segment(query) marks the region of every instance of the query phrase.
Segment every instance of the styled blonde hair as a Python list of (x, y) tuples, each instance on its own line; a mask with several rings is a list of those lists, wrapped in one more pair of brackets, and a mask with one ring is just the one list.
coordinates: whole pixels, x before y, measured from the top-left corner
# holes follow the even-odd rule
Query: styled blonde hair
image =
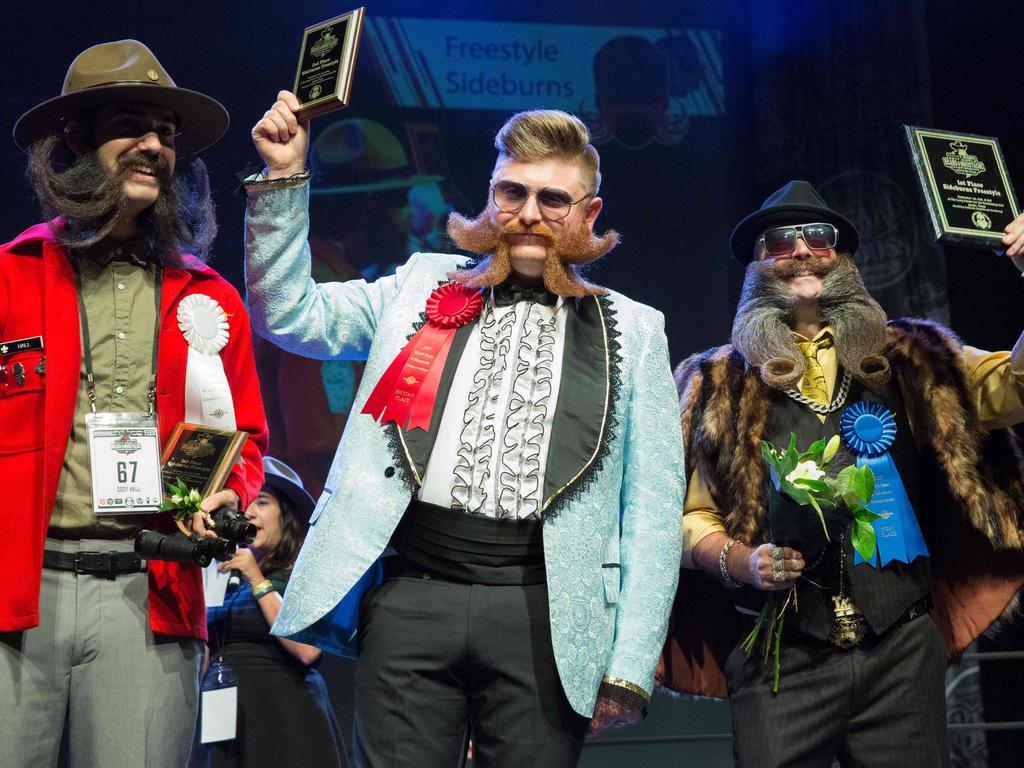
[(518, 162), (532, 162), (557, 157), (579, 162), (581, 170), (581, 177), (590, 194), (596, 196), (600, 186), (601, 176), (599, 168), (600, 159), (597, 151), (590, 142), (589, 130), (581, 120), (573, 115), (559, 110), (533, 110), (516, 113), (499, 130), (495, 139), (495, 146), (499, 152), (499, 157), (508, 157)]

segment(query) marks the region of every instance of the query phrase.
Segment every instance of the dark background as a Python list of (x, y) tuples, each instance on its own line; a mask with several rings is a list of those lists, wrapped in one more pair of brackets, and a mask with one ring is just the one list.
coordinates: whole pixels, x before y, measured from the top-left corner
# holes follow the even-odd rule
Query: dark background
[[(1024, 285), (1016, 270), (990, 252), (933, 245), (900, 128), (907, 123), (1000, 137), (1011, 177), (1024, 185), (1024, 130), (1019, 85), (1024, 4), (1017, 2), (770, 0), (763, 2), (504, 2), (369, 2), (368, 15), (466, 20), (706, 29), (719, 33), (725, 97), (724, 114), (694, 118), (680, 143), (631, 151), (614, 144), (602, 145), (604, 210), (598, 225), (620, 230), (624, 244), (595, 269), (592, 278), (664, 311), (673, 360), (727, 338), (742, 272), (726, 255), (730, 227), (790, 178), (806, 178), (861, 228), (864, 279), (892, 316), (908, 313), (942, 319), (972, 344), (989, 349), (1010, 348), (1024, 326)], [(0, 189), (0, 238), (11, 238), (40, 217), (22, 175), (25, 159), (9, 137), (14, 121), (26, 109), (57, 94), (69, 62), (84, 47), (131, 36), (149, 44), (179, 85), (200, 90), (222, 100), (233, 118), (227, 137), (203, 155), (212, 175), (221, 229), (211, 264), (241, 287), (242, 202), (237, 173), (257, 160), (247, 133), (281, 88), (290, 88), (303, 27), (350, 9), (330, 2), (139, 2), (5, 3), (0, 35), (3, 63), (0, 93), (0, 163), (7, 181)], [(399, 132), (406, 122), (437, 124), (444, 146), (455, 208), (473, 214), (484, 204), (494, 133), (508, 113), (401, 109), (387, 102), (364, 40), (349, 116), (374, 118)], [(726, 706), (658, 701), (647, 723), (587, 749), (584, 765), (728, 765), (728, 741), (701, 739), (700, 733), (729, 731)], [(994, 708), (998, 690), (1020, 691), (1018, 661), (987, 686), (988, 719), (1024, 719), (1020, 713)], [(347, 667), (332, 659), (326, 665), (342, 716), (347, 717)], [(999, 756), (1011, 737), (989, 735), (991, 765), (1020, 765)], [(1016, 645), (1019, 634), (1007, 633), (1004, 645)], [(316, 120), (314, 134), (334, 118)]]

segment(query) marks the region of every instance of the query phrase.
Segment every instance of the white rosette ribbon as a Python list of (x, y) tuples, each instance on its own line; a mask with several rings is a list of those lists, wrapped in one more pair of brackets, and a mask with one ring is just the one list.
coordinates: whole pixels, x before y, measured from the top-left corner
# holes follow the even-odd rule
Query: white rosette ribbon
[(192, 423), (232, 430), (236, 429), (235, 412), (230, 389), (219, 353), (229, 341), (229, 325), (227, 315), (217, 301), (205, 294), (192, 294), (182, 299), (177, 310), (178, 325), (188, 345), (188, 352), (185, 387), (185, 421)]

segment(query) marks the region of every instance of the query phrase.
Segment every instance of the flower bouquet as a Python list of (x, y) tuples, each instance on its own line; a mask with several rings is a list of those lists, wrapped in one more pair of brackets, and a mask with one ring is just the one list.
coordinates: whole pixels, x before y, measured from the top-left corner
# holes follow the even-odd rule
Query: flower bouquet
[[(774, 494), (769, 497), (769, 522), (773, 544), (795, 547), (807, 559), (816, 557), (835, 534), (842, 533), (852, 521), (851, 538), (854, 548), (867, 560), (875, 551), (876, 535), (871, 522), (880, 517), (866, 508), (874, 492), (875, 478), (870, 467), (847, 466), (833, 477), (828, 475), (828, 468), (839, 449), (841, 438), (837, 435), (828, 440), (817, 440), (802, 452), (796, 448), (796, 435), (792, 433), (786, 450), (780, 450), (762, 440), (762, 457), (769, 468)], [(770, 655), (774, 656), (772, 693), (779, 689), (781, 639), (786, 610), (791, 602), (797, 607), (797, 591), (794, 583), (781, 603), (773, 599), (767, 600), (753, 628), (740, 646), (749, 657), (762, 633), (763, 664), (767, 665)], [(814, 533), (819, 522), (824, 537)], [(817, 520), (813, 522), (812, 511)]]
[[(871, 467), (848, 465), (832, 478), (828, 474), (828, 468), (840, 445), (840, 438), (837, 434), (827, 442), (823, 439), (815, 442), (802, 452), (796, 448), (796, 435), (791, 433), (790, 443), (784, 451), (776, 449), (768, 442), (762, 441), (762, 456), (769, 469), (774, 490), (786, 501), (814, 509), (827, 542), (852, 520), (851, 540), (855, 549), (866, 559), (870, 559), (875, 550), (876, 536), (872, 522), (880, 517), (866, 508), (874, 493), (875, 480)], [(784, 525), (780, 515), (771, 516), (773, 542), (799, 548), (806, 557), (807, 541), (783, 541), (779, 539), (777, 527)]]
[(180, 530), (187, 535), (191, 535), (191, 522), (194, 514), (198, 512), (202, 513), (208, 524), (212, 525), (213, 521), (208, 514), (202, 511), (200, 506), (202, 499), (200, 492), (194, 488), (190, 488), (179, 478), (172, 483), (168, 483), (167, 487), (170, 494), (169, 498), (160, 505), (159, 512), (171, 512)]

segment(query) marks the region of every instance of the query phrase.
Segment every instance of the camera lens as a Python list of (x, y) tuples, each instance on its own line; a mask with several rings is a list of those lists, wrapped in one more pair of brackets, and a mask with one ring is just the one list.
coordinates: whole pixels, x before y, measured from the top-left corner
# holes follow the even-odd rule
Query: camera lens
[(239, 544), (250, 544), (254, 539), (257, 533), (257, 528), (252, 524), (240, 513), (228, 507), (220, 507), (212, 513), (216, 532), (219, 536)]
[(179, 533), (168, 535), (143, 529), (135, 538), (135, 552), (144, 559), (177, 562), (193, 562), (205, 567), (214, 559), (221, 561), (231, 560), (237, 549), (235, 542), (221, 538), (204, 538), (196, 540)]

